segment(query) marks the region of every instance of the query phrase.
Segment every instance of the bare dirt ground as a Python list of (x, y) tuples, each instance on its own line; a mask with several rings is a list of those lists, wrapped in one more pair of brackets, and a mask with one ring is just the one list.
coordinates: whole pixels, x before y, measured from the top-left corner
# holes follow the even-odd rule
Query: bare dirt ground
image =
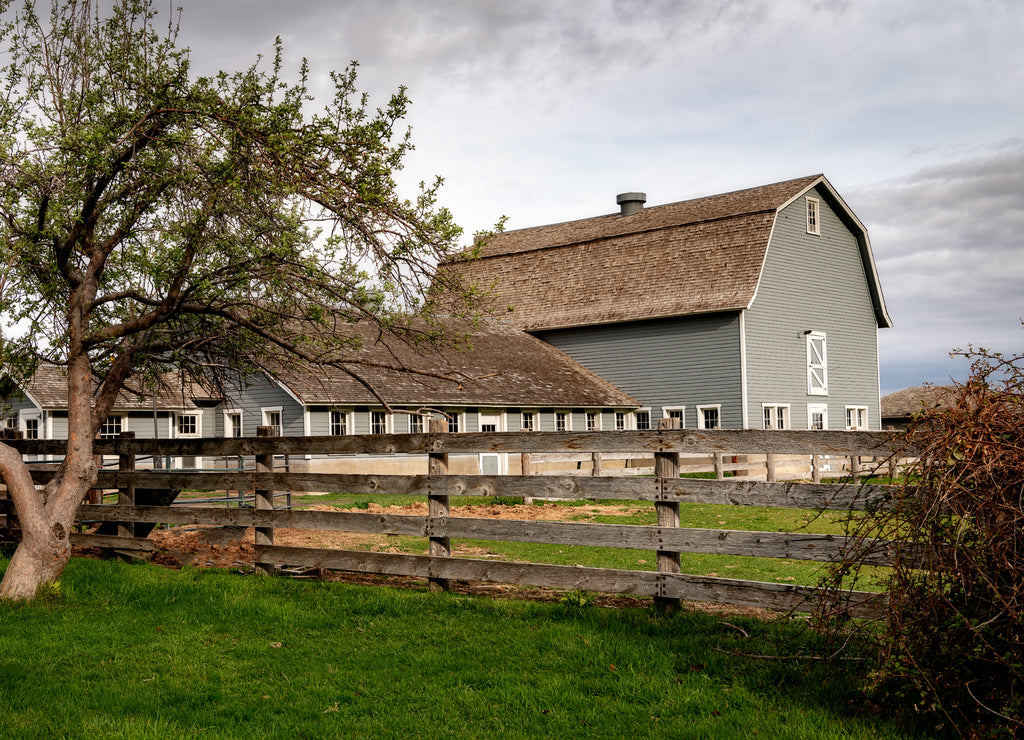
[[(150, 561), (170, 568), (191, 567), (233, 569), (250, 573), (254, 568), (254, 529), (207, 527), (196, 526), (154, 531), (148, 536), (157, 549)], [(535, 503), (530, 505), (497, 505), (451, 507), (451, 516), (516, 520), (564, 520), (570, 515), (576, 520), (595, 515), (614, 515), (633, 511), (630, 507), (609, 505), (571, 507)], [(368, 549), (379, 552), (399, 552), (385, 535), (291, 529), (274, 529), (274, 541), (276, 545), (334, 549)], [(494, 584), (456, 582), (451, 585), (454, 591), (500, 598), (526, 599), (553, 602), (561, 600), (565, 594), (551, 589)], [(310, 572), (301, 575), (326, 580), (424, 590), (427, 584), (423, 579), (334, 572)], [(683, 607), (691, 610), (719, 614), (741, 614), (767, 619), (778, 618), (777, 614), (766, 610), (689, 602)], [(650, 599), (610, 594), (587, 594), (590, 603), (611, 608), (646, 607)], [(426, 502), (402, 506), (382, 506), (372, 503), (364, 512), (426, 517), (428, 510)], [(461, 557), (486, 557), (494, 555), (486, 549), (455, 545), (453, 555)], [(310, 506), (314, 510), (333, 511), (334, 506)], [(423, 554), (428, 553), (425, 541)]]

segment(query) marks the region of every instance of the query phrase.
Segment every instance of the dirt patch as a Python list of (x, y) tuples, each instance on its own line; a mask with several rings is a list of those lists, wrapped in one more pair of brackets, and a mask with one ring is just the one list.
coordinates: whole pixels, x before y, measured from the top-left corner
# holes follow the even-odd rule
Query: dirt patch
[[(185, 566), (230, 569), (250, 572), (255, 568), (254, 528), (189, 526), (155, 530), (148, 536), (158, 550), (148, 559), (154, 563), (173, 568)], [(512, 520), (549, 521), (583, 520), (598, 515), (619, 515), (635, 512), (635, 507), (592, 505), (568, 507), (548, 503), (527, 505), (452, 506), (450, 516)], [(380, 552), (401, 552), (389, 542), (393, 537), (386, 535), (277, 528), (274, 532), (275, 545), (330, 549), (362, 549)], [(553, 589), (497, 584), (453, 582), (451, 591), (492, 597), (555, 602), (564, 599), (565, 593)], [(424, 579), (327, 571), (304, 571), (290, 574), (322, 580), (423, 590), (428, 586)], [(744, 615), (765, 619), (778, 619), (778, 614), (767, 610), (726, 605), (686, 602), (683, 609), (704, 613)], [(588, 603), (610, 608), (640, 608), (650, 605), (650, 599), (623, 595), (587, 593)], [(362, 512), (392, 515), (428, 516), (428, 506), (425, 501), (402, 506), (382, 506), (373, 502)], [(485, 558), (498, 556), (485, 548), (456, 545), (452, 554), (462, 557)], [(101, 551), (83, 548), (75, 553), (86, 556), (104, 556)], [(321, 505), (308, 508), (319, 511), (338, 511), (334, 506)], [(428, 543), (424, 540), (422, 554), (428, 554)]]

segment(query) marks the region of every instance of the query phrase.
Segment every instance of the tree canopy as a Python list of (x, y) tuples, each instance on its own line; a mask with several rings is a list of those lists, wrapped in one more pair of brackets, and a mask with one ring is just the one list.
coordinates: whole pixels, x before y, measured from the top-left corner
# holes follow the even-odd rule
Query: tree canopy
[[(0, 310), (9, 329), (0, 339), (0, 365), (17, 378), (42, 360), (67, 367), (70, 399), (68, 458), (44, 494), (47, 528), (59, 521), (68, 526), (91, 472), (91, 443), (127, 377), (140, 374), (157, 377), (168, 367), (217, 380), (228, 370), (268, 368), (293, 359), (359, 375), (348, 322), (368, 319), (387, 331), (410, 331), (409, 318), (464, 312), (471, 291), (436, 282), (458, 280), (457, 274), (435, 275), (435, 266), (455, 253), (460, 230), (436, 199), (440, 180), (422, 186), (411, 200), (400, 196), (394, 177), (412, 146), (402, 121), (410, 103), (403, 88), (377, 109), (356, 88), (356, 63), (330, 74), (333, 95), (319, 107), (311, 96), (310, 71), (303, 61), (294, 81), (285, 80), (285, 51), (278, 39), (270, 56), (239, 72), (194, 77), (187, 49), (180, 47), (175, 19), (159, 18), (151, 0), (116, 0), (106, 15), (87, 0), (55, 0), (43, 18), (32, 1), (15, 8), (10, 0), (0, 0), (5, 91), (0, 98)], [(16, 471), (12, 457), (0, 467), (9, 487)], [(17, 510), (33, 504), (24, 495)]]
[(55, 2), (48, 27), (29, 4), (0, 31), (8, 46), (5, 98), (0, 102), (0, 225), (5, 255), (2, 295), (9, 320), (24, 330), (5, 339), (6, 359), (40, 358), (65, 365), (77, 351), (87, 353), (100, 376), (118, 379), (159, 362), (204, 371), (290, 356), (333, 362), (351, 358), (340, 323), (368, 318), (387, 326), (411, 312), (431, 311), (423, 299), (436, 263), (453, 252), (460, 232), (447, 210), (436, 206), (437, 181), (409, 201), (398, 195), (394, 178), (412, 144), (400, 124), (409, 102), (403, 89), (376, 111), (356, 89), (356, 64), (332, 74), (333, 98), (313, 112), (306, 63), (294, 83), (283, 80), (284, 50), (278, 40), (271, 60), (258, 60), (246, 71), (192, 78), (188, 52), (178, 47), (174, 24), (161, 34), (149, 0), (120, 0), (105, 19), (86, 1)]

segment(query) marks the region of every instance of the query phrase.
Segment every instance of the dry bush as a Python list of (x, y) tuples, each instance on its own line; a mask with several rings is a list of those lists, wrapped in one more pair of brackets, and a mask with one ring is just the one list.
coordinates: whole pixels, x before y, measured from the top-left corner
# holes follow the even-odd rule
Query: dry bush
[(886, 711), (926, 721), (933, 730), (963, 737), (1024, 737), (1024, 411), (1024, 355), (1008, 357), (982, 350), (962, 353), (974, 360), (969, 381), (954, 386), (942, 407), (924, 410), (903, 437), (903, 448), (920, 459), (888, 501), (867, 516), (850, 521), (856, 544), (845, 561), (833, 567), (828, 585), (836, 595), (856, 584), (866, 554), (877, 548), (876, 539), (890, 540), (895, 561), (888, 587), (888, 606), (881, 628), (871, 634), (878, 661), (870, 686), (871, 695)]

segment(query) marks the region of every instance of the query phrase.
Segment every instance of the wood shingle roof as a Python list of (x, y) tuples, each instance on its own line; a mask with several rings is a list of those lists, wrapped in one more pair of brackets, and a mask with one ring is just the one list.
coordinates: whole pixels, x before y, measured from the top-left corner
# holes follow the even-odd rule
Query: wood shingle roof
[[(485, 320), (475, 327), (461, 321), (449, 320), (445, 323), (451, 333), (468, 335), (468, 342), (463, 347), (414, 345), (388, 335), (382, 335), (370, 324), (355, 327), (362, 336), (363, 344), (350, 367), (392, 405), (438, 406), (447, 405), (530, 407), (605, 407), (632, 408), (640, 406), (636, 400), (550, 345), (535, 338), (506, 323)], [(274, 376), (303, 403), (309, 405), (375, 405), (380, 402), (360, 381), (335, 368), (280, 369)], [(402, 372), (403, 367), (426, 374)]]
[[(32, 377), (25, 385), (23, 389), (30, 399), (42, 409), (49, 410), (66, 410), (68, 406), (68, 393), (67, 376), (64, 368), (52, 365), (40, 365), (35, 371)], [(162, 410), (188, 410), (197, 408), (192, 398), (209, 396), (209, 392), (200, 393), (195, 385), (190, 383), (182, 384), (180, 378), (168, 375), (164, 385), (155, 390), (157, 407)], [(151, 410), (153, 405), (153, 390), (148, 390), (142, 387), (133, 379), (129, 379), (125, 387), (119, 394), (113, 408), (114, 411)]]
[(480, 260), (454, 261), (449, 265), (492, 294), (490, 309), (526, 331), (550, 329), (744, 309), (753, 301), (777, 210), (824, 179), (820, 174), (724, 194), (643, 209), (634, 215), (611, 215), (496, 234), (482, 249)]

